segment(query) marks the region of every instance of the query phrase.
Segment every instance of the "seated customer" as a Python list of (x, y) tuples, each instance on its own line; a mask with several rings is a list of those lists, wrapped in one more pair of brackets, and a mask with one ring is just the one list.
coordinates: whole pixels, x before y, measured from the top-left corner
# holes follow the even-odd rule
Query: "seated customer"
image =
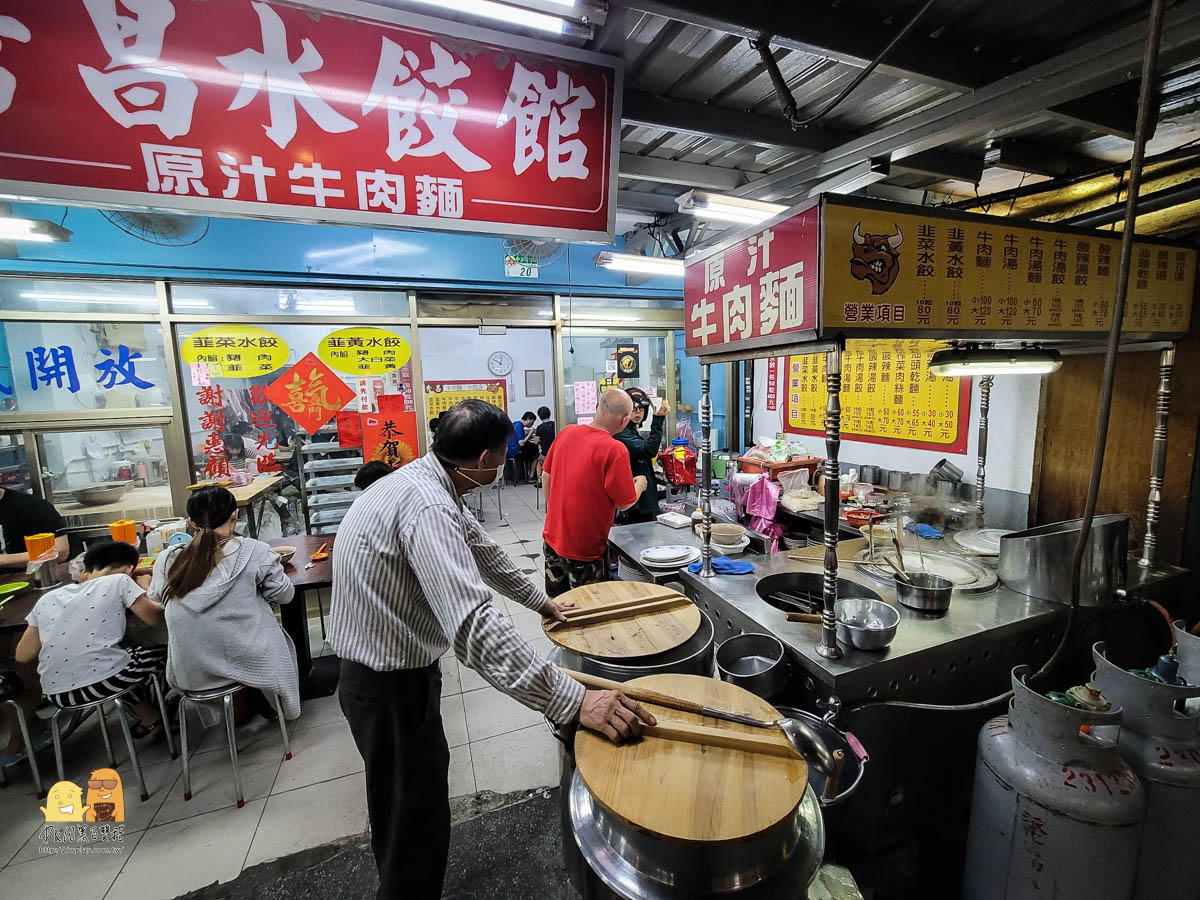
[[(208, 486), (193, 492), (187, 503), (188, 518), (197, 531), (192, 541), (181, 548), (169, 547), (155, 559), (150, 593), (164, 604), (168, 633), (167, 683), (184, 692), (203, 692), (235, 683), (280, 697), (285, 717), (294, 720), (300, 713), (298, 668), (293, 644), (276, 619), (268, 601), (291, 602), (295, 590), (277, 556), (266, 543), (234, 534), (238, 513), (234, 495), (221, 486)], [(270, 718), (275, 714), (270, 701), (254, 691), (247, 698), (251, 708)], [(219, 703), (202, 704), (201, 719), (210, 726), (221, 720)]]
[(68, 551), (68, 536), (58, 534), (64, 527), (63, 519), (51, 503), (36, 495), (15, 490), (0, 488), (0, 567), (11, 567), (24, 566), (29, 560), (24, 538), (35, 534), (52, 533), (57, 535), (55, 544), (61, 558), (65, 558)]
[(82, 583), (65, 585), (42, 595), (26, 619), (28, 626), (15, 651), (16, 661), (25, 663), (37, 658), (42, 689), (56, 706), (71, 706), (111, 697), (132, 686), (137, 686), (127, 697), (138, 720), (132, 731), (138, 739), (163, 730), (160, 714), (154, 704), (150, 678), (163, 673), (167, 652), (166, 646), (126, 648), (121, 645), (126, 629), (126, 608), (147, 624), (155, 627), (163, 622), (163, 610), (130, 576), (139, 561), (138, 551), (128, 543), (108, 541), (94, 545), (84, 556), (84, 571)]
[(382, 478), (392, 473), (393, 469), (381, 460), (373, 460), (366, 463), (358, 469), (354, 477), (353, 486), (360, 491), (365, 489)]
[(535, 474), (540, 480), (542, 465), (557, 433), (550, 409), (546, 405), (538, 408), (538, 416), (541, 421), (534, 430), (538, 446), (539, 457)]

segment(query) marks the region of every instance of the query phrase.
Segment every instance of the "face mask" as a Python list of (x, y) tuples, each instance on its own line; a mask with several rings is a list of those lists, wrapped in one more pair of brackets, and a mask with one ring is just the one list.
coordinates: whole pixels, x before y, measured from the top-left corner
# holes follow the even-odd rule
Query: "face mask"
[[(486, 488), (494, 484), (500, 475), (501, 467), (494, 469), (490, 478), (486, 481), (480, 481), (467, 474), (467, 470), (462, 467), (456, 467), (456, 470), (465, 478), (477, 486), (482, 488)], [(469, 471), (486, 471), (473, 469)]]

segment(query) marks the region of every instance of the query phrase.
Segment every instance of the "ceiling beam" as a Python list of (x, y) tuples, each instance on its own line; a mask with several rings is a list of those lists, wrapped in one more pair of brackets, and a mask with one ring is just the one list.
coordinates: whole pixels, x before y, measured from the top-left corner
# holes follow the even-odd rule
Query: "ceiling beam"
[(989, 167), (996, 167), (1020, 172), (1054, 177), (1092, 172), (1106, 164), (1105, 160), (1046, 145), (1015, 138), (1001, 138), (989, 142), (985, 151), (985, 159)]
[(619, 176), (701, 188), (725, 193), (747, 183), (746, 173), (736, 169), (683, 162), (628, 153), (620, 153), (618, 170)]
[(658, 96), (638, 90), (626, 90), (623, 95), (622, 118), (624, 122), (721, 140), (727, 140), (773, 148), (780, 148), (810, 153), (827, 150), (842, 143), (852, 135), (843, 131), (813, 126), (794, 131), (783, 118), (744, 112), (740, 110)]
[(657, 213), (676, 213), (678, 209), (675, 195), (645, 191), (617, 190), (617, 205), (619, 209), (625, 209)]
[(938, 150), (928, 150), (894, 161), (891, 165), (892, 173), (909, 172), (934, 176), (940, 178), (961, 181), (977, 185), (981, 180), (984, 168), (984, 160), (964, 155)]
[[(686, 0), (610, 0), (610, 6), (623, 7), (750, 39), (768, 36), (772, 45), (809, 53), (861, 68), (866, 66), (894, 35), (898, 25), (840, 11), (801, 9), (799, 4), (782, 4), (768, 0)], [(971, 92), (1013, 69), (1005, 60), (981, 51), (961, 48), (949, 41), (914, 33), (893, 50), (886, 62), (877, 67), (881, 73), (958, 92)], [(1105, 92), (1096, 96), (1076, 98), (1046, 110), (1051, 118), (1131, 139), (1136, 113), (1136, 101), (1125, 95), (1114, 97)]]
[(882, 181), (890, 176), (890, 166), (886, 160), (865, 160), (822, 181), (809, 190), (808, 197), (815, 197), (823, 193), (842, 194), (849, 194)]
[[(1137, 22), (984, 86), (971, 94), (959, 96), (907, 117), (812, 158), (793, 163), (754, 183), (751, 189), (743, 188), (737, 193), (765, 200), (781, 200), (807, 193), (806, 186), (870, 158), (889, 154), (893, 164), (913, 155), (951, 141), (974, 136), (1054, 105), (1109, 88), (1125, 80), (1131, 70), (1140, 66), (1145, 40), (1145, 22)], [(1165, 59), (1200, 45), (1200, 0), (1184, 0), (1167, 11), (1162, 31), (1161, 52)]]

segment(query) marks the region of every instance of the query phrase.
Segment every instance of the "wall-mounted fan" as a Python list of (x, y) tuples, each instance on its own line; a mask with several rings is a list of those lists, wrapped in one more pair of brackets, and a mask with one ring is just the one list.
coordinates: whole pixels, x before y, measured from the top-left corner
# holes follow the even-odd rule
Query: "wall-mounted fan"
[(119, 210), (99, 210), (103, 216), (123, 231), (143, 241), (163, 246), (185, 246), (197, 243), (207, 234), (211, 222), (207, 216), (190, 216)]
[(561, 258), (567, 251), (567, 244), (549, 239), (539, 239), (516, 237), (510, 237), (503, 240), (503, 245), (505, 253), (513, 256), (536, 260), (539, 266), (547, 266)]

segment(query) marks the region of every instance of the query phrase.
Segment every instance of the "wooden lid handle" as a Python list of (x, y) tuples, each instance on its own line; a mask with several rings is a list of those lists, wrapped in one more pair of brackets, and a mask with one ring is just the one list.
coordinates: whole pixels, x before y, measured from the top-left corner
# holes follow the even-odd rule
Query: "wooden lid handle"
[(675, 721), (660, 720), (656, 725), (643, 725), (643, 736), (655, 737), (753, 753), (789, 758), (803, 758), (799, 751), (778, 731), (774, 735), (740, 732), (726, 729)]
[(619, 691), (635, 700), (702, 715), (705, 708), (702, 704), (668, 695), (655, 691), (625, 684), (601, 677), (568, 669), (562, 667), (561, 671), (568, 676), (593, 689)]
[(840, 780), (843, 769), (845, 758), (845, 754), (843, 750), (837, 749), (832, 754), (834, 767), (833, 772), (828, 775), (823, 794), (823, 799), (833, 799), (837, 794)]
[(787, 612), (787, 621), (792, 622), (797, 622), (813, 624), (820, 624), (823, 617), (819, 614), (814, 614), (794, 612)]

